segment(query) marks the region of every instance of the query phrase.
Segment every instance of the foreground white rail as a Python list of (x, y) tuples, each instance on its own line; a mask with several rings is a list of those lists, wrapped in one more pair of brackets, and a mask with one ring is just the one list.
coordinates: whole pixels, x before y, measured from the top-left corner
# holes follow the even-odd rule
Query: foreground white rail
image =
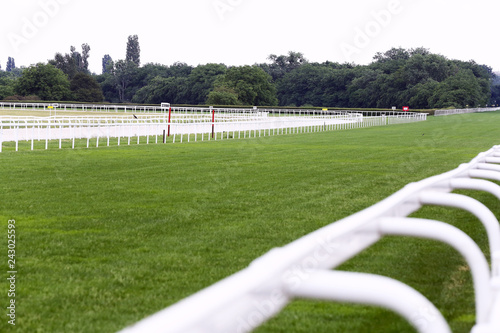
[[(310, 298), (381, 306), (396, 312), (405, 318), (420, 332), (431, 333), (450, 332), (449, 326), (439, 311), (422, 295), (403, 283), (385, 277), (367, 274), (330, 271), (387, 235), (400, 235), (433, 239), (449, 244), (462, 254), (470, 267), (474, 283), (476, 311), (476, 323), (472, 333), (487, 333), (500, 332), (500, 225), (491, 211), (478, 201), (466, 196), (448, 193), (456, 189), (469, 189), (489, 192), (500, 200), (500, 186), (485, 179), (500, 181), (500, 146), (496, 146), (488, 151), (479, 155), (470, 162), (446, 173), (410, 184), (386, 199), (373, 206), (303, 237), (281, 248), (274, 249), (256, 260), (247, 268), (120, 332), (123, 333), (177, 333), (194, 332), (198, 333), (249, 332), (279, 312), (294, 298)], [(488, 235), (491, 254), (491, 268), (482, 252), (470, 237), (458, 229), (442, 222), (406, 217), (426, 205), (442, 205), (464, 209), (475, 215), (486, 230)]]

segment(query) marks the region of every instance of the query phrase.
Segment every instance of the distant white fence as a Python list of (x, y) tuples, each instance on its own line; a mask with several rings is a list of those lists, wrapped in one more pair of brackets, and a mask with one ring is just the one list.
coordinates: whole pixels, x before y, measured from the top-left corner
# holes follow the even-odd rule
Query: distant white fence
[[(470, 162), (444, 174), (413, 183), (373, 206), (301, 238), (281, 248), (276, 248), (256, 260), (247, 268), (120, 332), (123, 333), (232, 333), (249, 332), (279, 312), (294, 298), (318, 299), (380, 306), (395, 311), (410, 322), (421, 333), (446, 333), (451, 332), (447, 322), (436, 307), (421, 294), (403, 283), (383, 276), (331, 270), (358, 254), (387, 235), (398, 235), (425, 238), (441, 241), (455, 248), (465, 259), (470, 267), (475, 292), (476, 322), (472, 333), (500, 333), (500, 225), (493, 213), (480, 202), (467, 196), (449, 193), (457, 189), (465, 189), (489, 192), (500, 200), (500, 186), (487, 180), (500, 181), (500, 146), (496, 146), (488, 151), (479, 155)], [(435, 205), (459, 208), (475, 215), (487, 232), (491, 254), (491, 268), (481, 250), (468, 235), (451, 225), (438, 221), (407, 217), (425, 205)]]
[(499, 111), (500, 107), (492, 107), (490, 108), (476, 108), (468, 109), (470, 108), (464, 109), (460, 109), (440, 110), (436, 110), (434, 114), (436, 116), (442, 116), (460, 114), (475, 113), (486, 112), (490, 112)]
[(63, 111), (68, 112), (68, 111), (91, 112), (126, 112), (135, 113), (158, 112), (167, 112), (168, 108), (157, 106), (124, 105), (126, 104), (119, 105), (99, 104), (76, 104), (54, 103), (33, 103), (11, 102), (0, 102), (0, 109), (7, 110), (18, 110), (41, 111)]
[(63, 140), (71, 140), (74, 149), (76, 140), (86, 139), (89, 148), (91, 139), (95, 139), (97, 147), (100, 139), (104, 139), (109, 147), (111, 138), (118, 138), (118, 146), (125, 139), (128, 145), (136, 136), (139, 144), (141, 139), (147, 143), (153, 142), (166, 142), (166, 137), (172, 137), (172, 142), (218, 140), (313, 132), (349, 129), (423, 121), (427, 120), (427, 114), (415, 113), (382, 113), (378, 116), (365, 117), (362, 113), (346, 112), (328, 112), (312, 110), (303, 110), (299, 111), (240, 109), (169, 108), (167, 112), (159, 113), (131, 114), (127, 116), (62, 116), (40, 117), (0, 116), (0, 153), (4, 142), (15, 142), (15, 150), (19, 150), (19, 143), (25, 141), (30, 142), (32, 151), (37, 141), (45, 141), (45, 148), (48, 149), (50, 140), (58, 140), (61, 149)]

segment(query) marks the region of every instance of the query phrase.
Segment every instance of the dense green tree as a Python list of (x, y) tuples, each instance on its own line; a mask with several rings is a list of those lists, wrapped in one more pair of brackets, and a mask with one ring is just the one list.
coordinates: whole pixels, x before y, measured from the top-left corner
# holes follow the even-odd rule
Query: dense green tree
[[(403, 101), (408, 101), (407, 104), (412, 106), (412, 108), (419, 109), (425, 109), (432, 108), (431, 103), (431, 98), (434, 94), (440, 83), (432, 79), (429, 79), (424, 82), (420, 82), (408, 89), (406, 98), (403, 98)], [(401, 104), (398, 105), (401, 106)]]
[(491, 92), (490, 105), (497, 106), (500, 104), (500, 73), (493, 73), (493, 76), (491, 86)]
[(115, 82), (115, 77), (111, 73), (114, 67), (114, 63), (108, 67), (111, 72), (96, 76), (95, 77), (96, 81), (98, 82), (102, 90), (104, 96), (104, 100), (113, 103), (120, 103), (118, 91)]
[(128, 37), (128, 38), (125, 61), (134, 63), (138, 68), (140, 65), (140, 49), (139, 40), (137, 35), (132, 35)]
[(188, 102), (187, 77), (171, 77), (165, 78), (158, 76), (146, 86), (138, 90), (132, 101), (136, 103), (155, 104), (159, 104), (163, 102), (174, 102), (177, 104), (185, 104)]
[[(204, 65), (200, 65), (192, 70), (189, 76), (189, 85), (191, 90), (190, 95), (190, 104), (202, 104), (206, 102), (209, 94), (214, 88), (214, 84), (218, 77), (226, 73), (227, 69), (226, 65), (220, 64), (208, 64)], [(215, 103), (213, 104), (222, 105), (219, 103)], [(236, 98), (237, 101), (237, 95)]]
[(14, 85), (15, 87), (15, 78), (8, 72), (0, 72), (0, 100), (2, 100), (9, 96), (11, 96), (15, 94)]
[(496, 85), (492, 86), (492, 92), (490, 101), (490, 105), (497, 106), (500, 104), (500, 85)]
[(407, 60), (411, 57), (410, 51), (400, 48), (393, 48), (383, 53), (379, 52), (374, 56), (374, 62), (370, 66), (372, 69), (381, 71), (386, 74), (395, 73), (400, 67), (404, 65)]
[(470, 69), (460, 69), (456, 74), (449, 77), (438, 85), (430, 99), (430, 104), (435, 108), (458, 107), (477, 107), (486, 104), (489, 98), (487, 99), (482, 92), (481, 86)]
[(63, 71), (50, 64), (39, 63), (26, 69), (25, 69), (22, 76), (16, 81), (15, 88), (16, 93), (23, 96), (36, 95), (43, 100), (58, 101), (67, 100), (71, 99), (70, 84), (68, 78)]
[(270, 60), (272, 64), (264, 64), (260, 65), (272, 78), (274, 82), (278, 81), (282, 78), (288, 73), (294, 70), (307, 63), (307, 60), (302, 53), (290, 51), (287, 55), (282, 55), (278, 56), (274, 54), (269, 55), (268, 60)]
[[(138, 69), (134, 78), (130, 84), (128, 90), (129, 94), (133, 96), (132, 100), (136, 103), (154, 103), (168, 102), (178, 104), (194, 104), (190, 97), (190, 85), (188, 81), (193, 68), (185, 63), (177, 62), (170, 66), (154, 64), (148, 64)], [(171, 86), (175, 83), (177, 87)]]
[(236, 105), (241, 105), (241, 102), (239, 101), (237, 93), (232, 89), (226, 86), (218, 86), (209, 93), (207, 97), (206, 104), (215, 105), (229, 106)]
[(280, 105), (287, 106), (321, 105), (324, 105), (324, 93), (326, 86), (326, 84), (332, 76), (334, 70), (328, 67), (312, 64), (306, 64), (288, 73), (277, 83)]
[(107, 101), (117, 102), (131, 100), (139, 103), (157, 103), (166, 101), (171, 103), (245, 105), (277, 105), (302, 106), (306, 105), (340, 107), (368, 107), (387, 108), (406, 105), (416, 108), (430, 108), (455, 105), (483, 105), (498, 102), (499, 90), (492, 82), (494, 75), (491, 68), (471, 61), (466, 62), (454, 60), (435, 54), (424, 48), (408, 49), (394, 48), (385, 52), (376, 54), (372, 63), (366, 66), (329, 62), (321, 63), (309, 63), (301, 53), (295, 52), (280, 56), (269, 55), (270, 63), (248, 66), (227, 68), (224, 64), (207, 64), (194, 68), (184, 63), (176, 63), (170, 66), (147, 64), (143, 67), (129, 68), (126, 61), (119, 62), (110, 72), (97, 77)]
[(147, 63), (138, 70), (138, 80), (137, 84), (144, 86), (148, 84), (151, 80), (158, 76), (166, 78), (172, 76), (169, 70), (169, 67), (164, 65), (151, 63)]
[[(491, 69), (485, 66), (480, 66), (473, 62), (451, 61), (442, 56), (433, 54), (423, 48), (409, 50), (399, 49), (392, 49), (384, 53), (377, 53), (372, 64), (366, 67), (379, 72), (376, 79), (372, 76), (359, 78), (350, 85), (350, 106), (380, 107), (410, 105), (414, 108), (426, 107), (430, 108), (455, 105), (459, 106), (465, 103), (473, 103), (469, 105), (481, 105), (485, 99), (488, 100), (491, 93)], [(436, 94), (436, 89), (445, 95), (438, 98)], [(464, 71), (472, 75), (463, 76)]]
[(173, 65), (169, 66), (167, 74), (170, 77), (188, 77), (191, 73), (193, 69), (193, 67), (185, 63), (181, 62), (175, 62)]
[(326, 76), (322, 84), (323, 88), (323, 101), (322, 106), (339, 107), (344, 107), (349, 106), (349, 93), (348, 89), (352, 82), (356, 77), (356, 72), (353, 67), (347, 64), (342, 67), (332, 66), (328, 63), (324, 63), (326, 67), (334, 68), (330, 75)]
[[(164, 65), (149, 63), (141, 67), (131, 68), (134, 74), (131, 78), (124, 93), (128, 100), (133, 99), (137, 93), (141, 88), (145, 87), (151, 83), (154, 78), (159, 77), (166, 78), (171, 76), (169, 73), (169, 67)], [(116, 96), (118, 97), (118, 93)]]
[(376, 70), (366, 67), (358, 69), (356, 77), (352, 82), (348, 88), (350, 97), (349, 106), (359, 108), (367, 107), (370, 108), (377, 107), (378, 102), (384, 91), (380, 89), (381, 85), (386, 82), (387, 74), (385, 74), (380, 70)]
[(230, 67), (222, 78), (215, 83), (215, 87), (220, 90), (221, 86), (234, 91), (238, 96), (238, 100), (241, 104), (259, 106), (273, 106), (278, 104), (278, 100), (276, 96), (276, 88), (271, 81), (272, 80), (271, 76), (258, 66)]
[(429, 54), (424, 55), (420, 54), (416, 54), (409, 58), (401, 68), (402, 76), (402, 80), (408, 85), (415, 85), (419, 83), (425, 82), (429, 79), (440, 82), (446, 79), (452, 72), (452, 64), (445, 58), (439, 55)]
[(72, 79), (70, 83), (70, 88), (73, 93), (73, 100), (77, 101), (86, 102), (103, 102), (104, 98), (101, 87), (97, 82), (91, 75), (84, 73), (77, 73)]

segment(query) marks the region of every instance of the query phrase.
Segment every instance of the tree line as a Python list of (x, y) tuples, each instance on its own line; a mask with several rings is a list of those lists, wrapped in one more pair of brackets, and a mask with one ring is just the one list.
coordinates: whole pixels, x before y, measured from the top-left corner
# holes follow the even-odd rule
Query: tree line
[(267, 62), (253, 65), (229, 67), (223, 64), (207, 64), (194, 67), (179, 61), (169, 66), (150, 63), (141, 66), (139, 38), (135, 35), (128, 38), (125, 59), (115, 61), (107, 54), (102, 59), (102, 74), (91, 74), (88, 68), (90, 46), (84, 43), (80, 53), (73, 45), (67, 54), (56, 53), (54, 59), (25, 68), (16, 68), (14, 59), (9, 58), (6, 70), (0, 70), (0, 99), (126, 103), (157, 104), (164, 102), (193, 105), (238, 105), (308, 107), (373, 108), (386, 108), (406, 106), (416, 109), (475, 107), (500, 104), (500, 80), (490, 67), (473, 62), (449, 59), (423, 48), (410, 49), (394, 48), (383, 53), (377, 53), (369, 65), (342, 64), (328, 61), (323, 63), (309, 62), (300, 52), (290, 52), (286, 55), (270, 55)]

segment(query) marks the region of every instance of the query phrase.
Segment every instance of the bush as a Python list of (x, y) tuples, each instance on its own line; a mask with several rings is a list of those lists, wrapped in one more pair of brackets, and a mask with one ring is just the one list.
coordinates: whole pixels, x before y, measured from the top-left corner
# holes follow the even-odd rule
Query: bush
[(11, 95), (13, 96), (9, 96), (3, 99), (5, 101), (41, 101), (41, 98), (40, 98), (36, 95), (23, 96), (17, 95)]

